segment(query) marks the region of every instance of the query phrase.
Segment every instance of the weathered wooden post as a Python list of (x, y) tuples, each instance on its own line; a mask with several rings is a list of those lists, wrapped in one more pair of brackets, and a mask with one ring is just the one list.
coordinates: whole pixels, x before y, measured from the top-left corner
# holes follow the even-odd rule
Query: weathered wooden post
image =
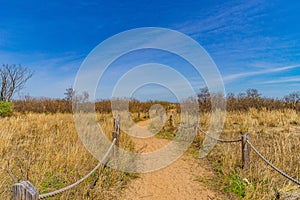
[[(113, 118), (113, 133), (116, 129), (116, 120), (117, 119)], [(112, 135), (113, 137), (114, 139), (114, 135)]]
[[(117, 137), (116, 128), (116, 120), (117, 119), (113, 118), (113, 126), (112, 137), (112, 141)], [(112, 151), (112, 155), (115, 160), (115, 154), (116, 150), (115, 146), (113, 146)]]
[(250, 136), (249, 133), (246, 133), (242, 135), (242, 167), (244, 170), (248, 170), (250, 167), (250, 146), (247, 141), (248, 140)]
[(119, 144), (120, 128), (120, 122), (121, 118), (119, 114), (117, 118), (114, 118), (114, 129), (112, 133), (112, 138), (115, 139), (116, 139), (115, 146), (113, 148), (113, 154), (112, 152), (114, 159), (115, 157), (115, 162), (117, 166), (118, 162), (119, 152), (118, 153)]
[(38, 200), (39, 196), (39, 194), (36, 188), (28, 181), (22, 181), (22, 182), (14, 184), (13, 187), (13, 200)]
[(116, 146), (119, 147), (119, 143), (120, 129), (120, 125), (121, 117), (122, 116), (118, 115), (117, 123), (116, 132), (117, 133), (116, 136)]
[(169, 124), (172, 128), (173, 126), (173, 118), (172, 113), (169, 118)]
[(128, 121), (132, 120), (131, 119), (131, 114), (132, 113), (128, 112)]

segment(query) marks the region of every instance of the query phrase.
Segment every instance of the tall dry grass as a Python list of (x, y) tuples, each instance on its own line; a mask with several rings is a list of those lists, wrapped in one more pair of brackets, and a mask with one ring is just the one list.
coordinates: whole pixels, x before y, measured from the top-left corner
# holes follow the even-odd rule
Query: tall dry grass
[[(42, 193), (56, 190), (73, 183), (90, 171), (98, 162), (86, 149), (78, 137), (71, 114), (30, 114), (18, 115), (8, 118), (0, 118), (0, 199), (11, 199), (11, 186), (20, 180), (30, 180), (38, 189)], [(287, 109), (270, 111), (265, 109), (259, 110), (253, 108), (248, 111), (237, 111), (227, 112), (226, 120), (221, 137), (225, 139), (238, 138), (245, 132), (250, 132), (250, 140), (264, 156), (281, 169), (295, 178), (300, 180), (300, 114), (293, 110)], [(217, 175), (206, 180), (200, 179), (207, 183), (216, 184), (222, 192), (228, 194), (228, 198), (234, 199), (275, 199), (278, 193), (289, 191), (293, 192), (298, 186), (284, 178), (269, 167), (251, 150), (251, 167), (249, 171), (241, 170), (241, 143), (218, 143), (206, 158)], [(99, 170), (86, 181), (75, 188), (53, 198), (54, 199), (116, 199), (120, 191), (129, 179), (131, 174), (122, 173), (109, 168)], [(99, 114), (98, 119), (104, 132), (108, 134), (109, 139), (113, 127), (112, 116), (108, 114)], [(210, 114), (202, 113), (200, 117), (200, 125), (204, 130), (208, 127), (210, 120)], [(197, 153), (203, 139), (203, 135), (199, 133), (196, 137), (193, 146), (194, 151), (189, 151)], [(133, 143), (123, 134), (120, 144), (125, 148), (133, 148)], [(177, 122), (180, 122), (180, 114), (173, 114), (174, 126), (172, 130), (176, 131)], [(129, 113), (122, 113), (122, 120), (127, 118)], [(164, 131), (169, 131), (167, 119)]]
[[(13, 184), (22, 180), (29, 180), (36, 186), (40, 193), (44, 193), (56, 190), (73, 183), (82, 177), (95, 167), (98, 162), (86, 149), (79, 138), (71, 114), (29, 114), (23, 115), (18, 115), (8, 118), (0, 118), (0, 199), (10, 199), (12, 186)], [(130, 174), (119, 172), (110, 168), (101, 168), (88, 179), (75, 188), (51, 199), (115, 199), (130, 177)], [(98, 115), (99, 122), (109, 136), (110, 137), (113, 125), (112, 118), (110, 115)], [(123, 135), (121, 143), (125, 149), (133, 148), (132, 143)]]
[[(300, 177), (300, 114), (293, 110), (287, 109), (269, 111), (265, 109), (259, 110), (255, 109), (251, 109), (246, 112), (233, 111), (235, 112), (227, 112), (226, 122), (221, 137), (225, 139), (238, 138), (245, 132), (250, 132), (250, 142), (269, 160), (276, 166), (299, 181)], [(210, 162), (218, 175), (217, 179), (211, 180), (213, 184), (218, 183), (222, 192), (228, 193), (228, 197), (240, 199), (275, 199), (285, 192), (292, 192), (299, 191), (299, 186), (288, 180), (283, 177), (268, 166), (252, 151), (250, 156), (251, 160), (251, 167), (249, 171), (242, 170), (241, 153), (241, 142), (237, 143), (218, 143), (210, 153), (207, 158)], [(201, 127), (207, 127), (210, 116), (209, 114), (201, 114)], [(199, 134), (197, 137), (193, 147), (199, 148), (203, 139), (203, 135)]]
[[(246, 132), (250, 133), (250, 141), (261, 153), (266, 158), (277, 167), (300, 181), (300, 115), (297, 111), (290, 109), (273, 110), (249, 108), (248, 111), (235, 111), (227, 112), (226, 119), (223, 130), (220, 136), (221, 139), (238, 139)], [(251, 150), (250, 156), (251, 160), (250, 166), (250, 170), (246, 171), (242, 169), (242, 161), (241, 142), (236, 143), (217, 143), (205, 159), (211, 166), (217, 176), (215, 177), (207, 177), (206, 181), (200, 173), (199, 176), (206, 183), (210, 183), (213, 188), (218, 188), (221, 192), (226, 193), (229, 199), (276, 199), (286, 192), (295, 193), (300, 193), (300, 187), (283, 177), (268, 166)], [(173, 113), (173, 127), (171, 128), (167, 120), (164, 126), (158, 134), (159, 137), (173, 139), (173, 137), (179, 127), (179, 122), (187, 124), (191, 117)], [(201, 146), (205, 137), (204, 133), (198, 132), (192, 146), (189, 151), (198, 157)], [(207, 131), (211, 120), (211, 113), (201, 113), (199, 124), (202, 130)], [(174, 130), (171, 134), (167, 131)], [(217, 185), (218, 187), (212, 186)]]

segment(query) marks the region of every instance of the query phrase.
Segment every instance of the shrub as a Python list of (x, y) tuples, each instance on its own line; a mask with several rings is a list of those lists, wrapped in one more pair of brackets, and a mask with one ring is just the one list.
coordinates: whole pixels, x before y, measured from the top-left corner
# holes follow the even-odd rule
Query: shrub
[(224, 188), (224, 191), (227, 192), (232, 192), (239, 196), (241, 198), (245, 196), (246, 191), (245, 184), (237, 174), (233, 174), (233, 175), (226, 179), (225, 181), (228, 186)]
[(12, 114), (13, 110), (13, 104), (10, 102), (8, 102), (0, 101), (0, 115), (1, 117), (10, 116)]

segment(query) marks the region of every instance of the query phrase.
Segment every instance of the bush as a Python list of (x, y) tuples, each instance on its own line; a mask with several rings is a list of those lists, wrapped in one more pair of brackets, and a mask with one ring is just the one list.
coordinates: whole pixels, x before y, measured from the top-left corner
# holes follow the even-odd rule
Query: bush
[(232, 192), (239, 196), (240, 198), (245, 197), (246, 191), (246, 186), (242, 179), (236, 174), (234, 174), (227, 179), (225, 181), (228, 186), (224, 188), (224, 191), (227, 192)]
[(0, 115), (1, 117), (10, 116), (12, 114), (13, 110), (13, 104), (10, 102), (8, 102), (0, 101)]

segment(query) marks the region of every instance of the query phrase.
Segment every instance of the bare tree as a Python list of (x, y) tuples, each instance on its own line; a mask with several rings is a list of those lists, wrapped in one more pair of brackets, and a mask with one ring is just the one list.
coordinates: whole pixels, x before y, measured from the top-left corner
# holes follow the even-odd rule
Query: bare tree
[(65, 96), (65, 100), (70, 101), (68, 102), (72, 102), (72, 101), (75, 96), (75, 90), (71, 87), (69, 88), (67, 88), (64, 94)]
[(257, 89), (247, 89), (246, 93), (247, 97), (248, 98), (257, 99), (261, 97), (261, 95), (258, 91)]
[(89, 93), (87, 91), (83, 91), (82, 94), (78, 94), (77, 90), (76, 92), (72, 87), (70, 87), (66, 89), (64, 94), (65, 96), (65, 100), (70, 102), (74, 102), (79, 103), (77, 102), (84, 103), (88, 102), (89, 98)]
[(208, 112), (206, 111), (211, 111), (211, 95), (209, 91), (208, 87), (202, 87), (204, 88), (200, 88), (200, 93), (196, 96), (198, 96), (198, 101), (200, 108), (201, 111)]
[(3, 64), (0, 68), (0, 101), (11, 101), (12, 98), (14, 94), (24, 88), (26, 82), (32, 77), (33, 73), (32, 71), (31, 71), (27, 68), (20, 65), (13, 65)]
[(82, 102), (88, 102), (89, 98), (89, 93), (87, 91), (83, 91), (82, 94)]
[(285, 102), (290, 103), (300, 103), (300, 92), (294, 92), (290, 94), (285, 96), (284, 99)]
[(300, 92), (294, 92), (290, 94), (285, 96), (284, 99), (284, 100), (288, 105), (290, 107), (293, 109), (295, 109), (299, 106), (300, 100)]

